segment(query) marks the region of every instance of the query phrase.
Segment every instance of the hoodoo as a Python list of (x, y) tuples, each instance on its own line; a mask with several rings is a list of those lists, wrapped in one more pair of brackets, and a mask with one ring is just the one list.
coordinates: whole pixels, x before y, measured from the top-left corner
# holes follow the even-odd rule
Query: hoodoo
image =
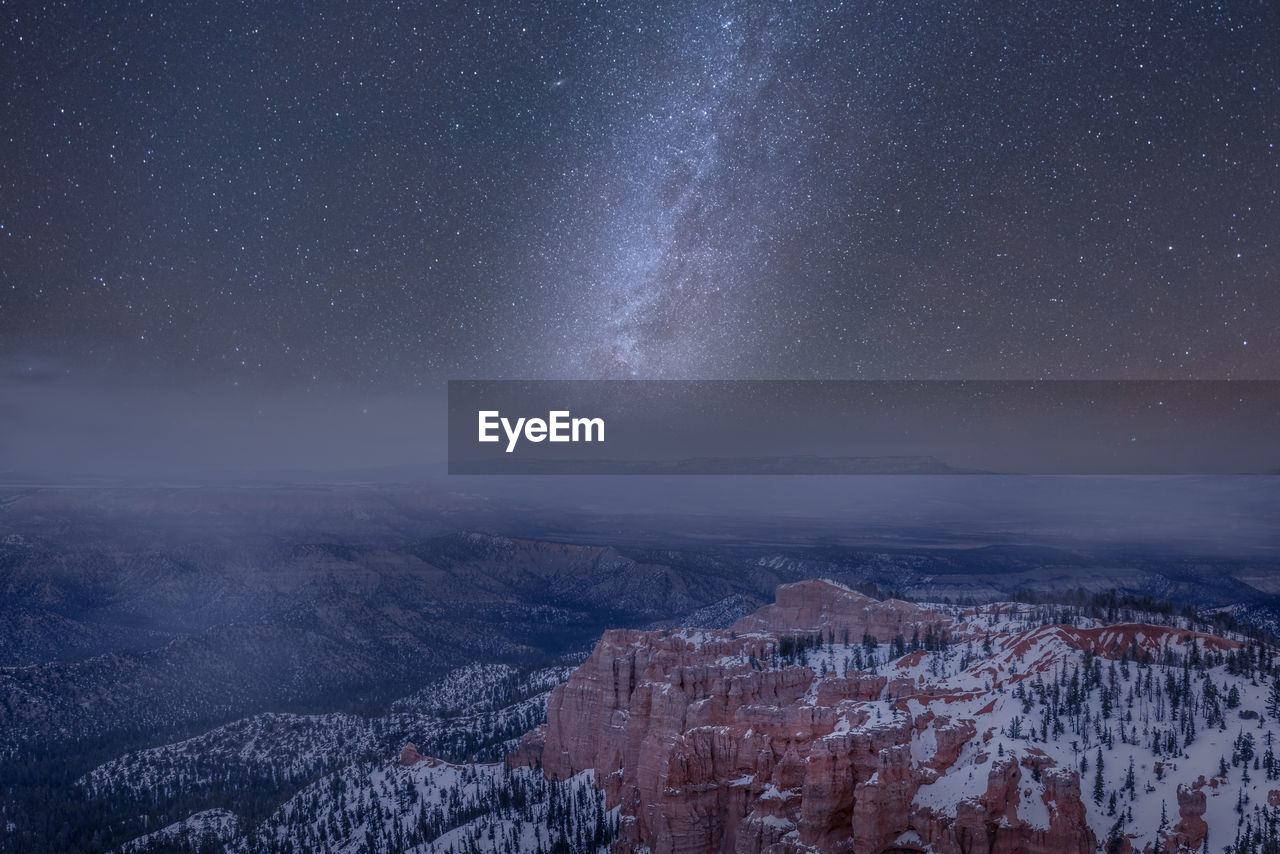
[[(607, 631), (587, 660), (550, 695), (547, 724), (526, 736), (508, 761), (539, 766), (550, 779), (566, 779), (588, 769), (621, 815), (616, 851), (667, 854), (843, 852), (1014, 852), (1064, 854), (1071, 852), (1198, 849), (1215, 817), (1236, 806), (1202, 775), (1217, 772), (1218, 752), (1232, 753), (1226, 711), (1202, 699), (1240, 643), (1176, 627), (1131, 623), (1109, 627), (1082, 619), (1062, 623), (1062, 611), (1010, 604), (969, 609), (875, 600), (828, 581), (808, 581), (780, 586), (775, 603), (737, 621), (730, 630)], [(1190, 701), (1192, 655), (1199, 664), (1200, 704), (1212, 718), (1190, 742), (1169, 708)], [(1167, 678), (1186, 671), (1188, 688), (1167, 688)], [(1262, 707), (1262, 688), (1241, 703)], [(1169, 819), (1159, 825), (1162, 801)]]

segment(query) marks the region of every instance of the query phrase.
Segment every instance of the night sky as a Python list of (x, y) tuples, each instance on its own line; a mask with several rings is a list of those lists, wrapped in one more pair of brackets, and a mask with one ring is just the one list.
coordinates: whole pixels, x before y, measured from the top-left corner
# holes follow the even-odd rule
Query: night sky
[(155, 383), (219, 394), (298, 394), (337, 389), (411, 396), (453, 377), (1280, 378), (1280, 18), (1272, 3), (709, 3), (670, 3), (3, 3), (0, 158), (0, 349), (10, 394), (25, 376), (55, 381)]

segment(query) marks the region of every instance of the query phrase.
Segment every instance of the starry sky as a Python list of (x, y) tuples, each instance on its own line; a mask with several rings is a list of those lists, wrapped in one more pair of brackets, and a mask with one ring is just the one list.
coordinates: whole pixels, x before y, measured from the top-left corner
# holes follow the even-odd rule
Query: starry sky
[(343, 388), (394, 400), (457, 378), (1280, 378), (1280, 15), (1273, 3), (805, 2), (168, 2), (0, 2), (4, 118), (0, 139), (0, 357), (10, 398), (28, 381), (100, 388), (115, 382), (271, 399)]

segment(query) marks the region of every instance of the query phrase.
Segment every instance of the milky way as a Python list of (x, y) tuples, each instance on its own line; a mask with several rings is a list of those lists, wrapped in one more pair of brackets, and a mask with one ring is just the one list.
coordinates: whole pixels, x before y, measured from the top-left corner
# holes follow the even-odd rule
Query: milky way
[(787, 180), (794, 175), (804, 140), (790, 138), (766, 111), (762, 91), (776, 76), (779, 57), (795, 47), (792, 23), (775, 14), (723, 8), (712, 14), (691, 14), (679, 37), (675, 68), (661, 67), (651, 72), (661, 79), (649, 85), (657, 97), (621, 136), (606, 180), (620, 190), (583, 257), (590, 274), (583, 284), (592, 298), (582, 313), (568, 308), (569, 326), (579, 345), (567, 348), (570, 366), (605, 371), (608, 375), (682, 377), (734, 372), (758, 353), (759, 322), (752, 323), (763, 295), (757, 269), (793, 223), (781, 213), (783, 203), (795, 203), (796, 187)]
[(9, 372), (168, 377), (198, 387), (304, 390), (325, 385), (410, 390), (452, 377), (1277, 377), (1280, 260), (1280, 27), (1271, 4), (811, 3), (592, 3), (219, 5), (151, 2), (93, 7), (30, 4), (7, 11), (3, 29), (5, 126), (0, 143), (0, 351)]

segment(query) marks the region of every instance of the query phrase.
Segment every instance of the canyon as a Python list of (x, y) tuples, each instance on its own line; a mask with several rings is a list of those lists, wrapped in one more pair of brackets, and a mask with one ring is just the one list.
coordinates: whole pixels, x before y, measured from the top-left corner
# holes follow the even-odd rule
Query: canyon
[[(1240, 702), (1241, 717), (1212, 707), (1219, 694), (1211, 664), (1243, 658), (1242, 641), (1168, 625), (1098, 623), (1027, 605), (1006, 604), (964, 609), (871, 599), (832, 581), (810, 580), (779, 586), (775, 601), (723, 630), (608, 631), (581, 666), (549, 695), (546, 723), (524, 737), (507, 764), (539, 768), (552, 781), (590, 771), (620, 817), (615, 852), (689, 853), (907, 852), (1060, 854), (1092, 851), (1200, 850), (1211, 827), (1239, 824), (1225, 762), (1216, 762), (1242, 721), (1269, 743), (1275, 727), (1254, 711), (1264, 703), (1261, 692)], [(1167, 668), (1201, 681), (1199, 705), (1209, 694), (1208, 718), (1190, 743), (1181, 730), (1171, 743), (1164, 730), (1186, 729), (1194, 688), (1166, 690)], [(1271, 795), (1261, 772), (1250, 779), (1247, 757), (1234, 801), (1264, 801)], [(1269, 670), (1272, 653), (1249, 654)], [(1182, 700), (1182, 716), (1169, 708)]]

